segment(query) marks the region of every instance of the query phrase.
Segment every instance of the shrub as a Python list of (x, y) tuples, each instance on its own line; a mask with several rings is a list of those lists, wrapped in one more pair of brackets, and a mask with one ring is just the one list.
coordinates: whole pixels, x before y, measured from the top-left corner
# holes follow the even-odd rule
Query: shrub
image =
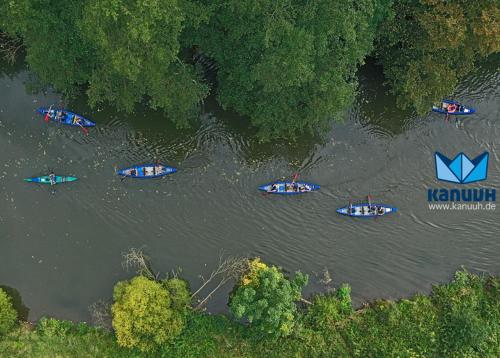
[(113, 319), (112, 323), (116, 333), (118, 344), (125, 347), (138, 349), (145, 352), (154, 350), (158, 345), (168, 342), (179, 334), (185, 326), (185, 317), (179, 303), (188, 295), (187, 286), (183, 286), (176, 281), (169, 284), (176, 287), (174, 295), (160, 283), (142, 276), (138, 276), (129, 281), (123, 281), (116, 284), (113, 295), (115, 302), (112, 306)]
[(257, 259), (250, 262), (250, 269), (247, 275), (244, 276), (240, 284), (236, 289), (230, 300), (230, 309), (237, 319), (245, 318), (258, 330), (270, 336), (276, 337), (289, 335), (295, 326), (296, 310), (295, 302), (301, 298), (301, 290), (307, 283), (308, 279), (307, 275), (297, 272), (293, 280), (286, 278), (280, 270), (274, 266), (270, 268)]
[(311, 326), (318, 329), (325, 329), (330, 328), (337, 322), (347, 317), (352, 314), (352, 304), (350, 294), (351, 289), (349, 285), (343, 284), (338, 290), (333, 293), (315, 296), (313, 304), (308, 309), (306, 316), (306, 322)]
[(0, 335), (8, 333), (14, 326), (17, 320), (17, 313), (14, 309), (12, 305), (10, 297), (6, 294), (4, 290), (0, 289)]

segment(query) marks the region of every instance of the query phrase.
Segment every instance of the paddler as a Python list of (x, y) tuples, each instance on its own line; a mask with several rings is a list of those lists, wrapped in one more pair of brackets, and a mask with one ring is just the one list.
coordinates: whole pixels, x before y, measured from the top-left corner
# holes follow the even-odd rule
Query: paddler
[(50, 173), (49, 176), (51, 186), (56, 184), (55, 175), (54, 173)]

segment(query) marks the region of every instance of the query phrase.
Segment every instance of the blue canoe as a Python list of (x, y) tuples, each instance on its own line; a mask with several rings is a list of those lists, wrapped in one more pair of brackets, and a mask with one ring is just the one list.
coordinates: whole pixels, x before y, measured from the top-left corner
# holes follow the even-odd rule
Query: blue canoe
[(358, 204), (354, 204), (350, 207), (353, 209), (349, 210), (349, 206), (343, 207), (336, 210), (338, 214), (354, 217), (358, 217), (367, 218), (383, 216), (397, 211), (397, 208), (389, 206), (383, 204), (365, 203)]
[(122, 169), (118, 171), (118, 174), (125, 177), (144, 179), (156, 178), (165, 176), (176, 172), (178, 170), (172, 167), (157, 163), (158, 164), (151, 163), (147, 164), (137, 165)]
[[(51, 179), (50, 181), (50, 176), (46, 175), (48, 176), (42, 176), (24, 179), (24, 181), (29, 182), (31, 182), (43, 184), (52, 184)], [(78, 178), (70, 176), (60, 176), (56, 175), (55, 177), (54, 175), (54, 184), (59, 184), (67, 182), (70, 182), (78, 180)]]
[(296, 188), (293, 187), (291, 182), (276, 181), (260, 186), (258, 190), (264, 191), (271, 194), (288, 195), (292, 195), (303, 194), (309, 192), (315, 191), (320, 189), (320, 186), (315, 184), (304, 182), (298, 181), (294, 182), (297, 184)]
[(451, 100), (446, 100), (446, 99), (441, 102), (441, 106), (434, 106), (432, 107), (432, 111), (444, 114), (457, 115), (469, 115), (474, 113), (477, 111), (473, 108), (464, 106), (458, 102)]
[(63, 109), (51, 109), (43, 107), (36, 109), (40, 114), (44, 116), (49, 112), (49, 117), (52, 121), (63, 124), (78, 127), (94, 127), (96, 124), (88, 119), (84, 118), (84, 117), (67, 110)]

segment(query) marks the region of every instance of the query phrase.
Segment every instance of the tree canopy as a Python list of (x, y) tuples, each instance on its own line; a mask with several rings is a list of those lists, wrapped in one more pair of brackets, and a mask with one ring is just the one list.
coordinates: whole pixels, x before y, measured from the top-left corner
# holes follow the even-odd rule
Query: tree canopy
[(170, 119), (180, 126), (186, 126), (202, 98), (206, 96), (208, 87), (201, 82), (193, 66), (181, 61), (179, 37), (182, 31), (185, 18), (181, 2), (176, 0), (129, 1), (111, 0), (100, 1), (94, 0), (81, 1), (22, 0), (4, 2), (0, 7), (3, 16), (0, 20), (0, 28), (23, 39), (27, 54), (26, 60), (43, 84), (50, 84), (57, 90), (71, 96), (85, 88), (90, 104), (110, 103), (118, 109), (131, 112), (137, 103), (147, 103), (150, 107), (164, 110)]
[(290, 335), (294, 328), (297, 309), (295, 303), (296, 301), (300, 300), (302, 288), (307, 284), (308, 279), (307, 275), (297, 272), (293, 279), (288, 279), (277, 267), (273, 266), (269, 267), (261, 262), (258, 258), (250, 262), (250, 266), (248, 274), (244, 276), (231, 297), (229, 305), (231, 310), (236, 318), (240, 319), (244, 317), (258, 330), (267, 335), (276, 337)]
[(392, 17), (382, 25), (376, 46), (376, 55), (384, 69), (384, 73), (398, 98), (398, 105), (403, 108), (412, 107), (422, 114), (428, 111), (433, 102), (451, 94), (461, 79), (473, 69), (476, 61), (500, 50), (500, 9), (498, 0), (481, 0), (477, 1), (457, 0), (450, 1), (432, 0), (399, 0), (394, 2)]
[(218, 99), (223, 108), (233, 108), (240, 113), (249, 117), (252, 123), (259, 128), (261, 138), (292, 137), (305, 131), (316, 133), (319, 128), (325, 127), (331, 118), (345, 110), (352, 100), (356, 87), (356, 70), (371, 50), (376, 29), (387, 8), (388, 1), (370, 0), (353, 1), (323, 0), (314, 1), (288, 0), (281, 1), (265, 0), (240, 1), (236, 0), (198, 1), (205, 4), (210, 11), (210, 19), (194, 35), (195, 43), (218, 63)]
[(114, 303), (112, 307), (113, 320), (112, 322), (119, 345), (130, 348), (137, 348), (143, 351), (152, 351), (159, 345), (171, 340), (181, 332), (185, 324), (183, 310), (189, 302), (189, 293), (186, 284), (177, 279), (166, 286), (142, 276), (138, 276), (129, 281), (123, 281), (116, 284), (113, 293)]
[(500, 8), (498, 0), (319, 0), (315, 1), (293, 0), (83, 0), (7, 0), (0, 3), (0, 30), (5, 33), (0, 38), (17, 46), (16, 37), (22, 39), (26, 52), (26, 61), (41, 83), (71, 97), (85, 90), (90, 104), (95, 107), (103, 102), (130, 113), (138, 103), (164, 111), (167, 117), (181, 127), (188, 126), (199, 111), (199, 105), (208, 94), (210, 86), (188, 56), (194, 48), (217, 63), (216, 94), (221, 107), (235, 110), (257, 127), (260, 139), (293, 138), (303, 133), (316, 133), (327, 127), (333, 117), (338, 119), (351, 103), (357, 88), (357, 70), (367, 56), (374, 56), (382, 67), (401, 108), (415, 108), (421, 114), (429, 110), (432, 103), (452, 93), (461, 79), (473, 69), (477, 60), (500, 51)]

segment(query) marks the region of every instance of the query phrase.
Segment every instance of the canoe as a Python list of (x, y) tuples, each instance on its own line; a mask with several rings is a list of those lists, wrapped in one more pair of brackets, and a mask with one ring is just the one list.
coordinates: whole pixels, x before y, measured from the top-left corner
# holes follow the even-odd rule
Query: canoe
[[(48, 176), (42, 176), (24, 179), (24, 181), (45, 184), (51, 184), (50, 176), (46, 175)], [(56, 175), (54, 178), (56, 184), (57, 184), (76, 181), (78, 178), (70, 176), (60, 176)]]
[[(320, 189), (320, 186), (315, 184), (304, 182), (298, 181), (294, 182), (297, 184), (297, 189), (294, 189), (291, 182), (276, 181), (260, 186), (258, 190), (264, 191), (271, 194), (288, 195), (304, 194), (305, 193), (315, 191)], [(275, 186), (273, 190), (273, 185)]]
[[(389, 206), (382, 204), (377, 204), (362, 203), (358, 204), (352, 204), (352, 211), (349, 210), (349, 206), (343, 207), (336, 210), (339, 214), (348, 216), (357, 217), (361, 217), (366, 218), (383, 216), (397, 211), (397, 208)], [(371, 206), (371, 210), (369, 210)]]
[(146, 179), (162, 177), (176, 172), (178, 170), (172, 167), (161, 164), (156, 164), (150, 163), (148, 164), (137, 165), (122, 169), (118, 171), (118, 174), (125, 177), (137, 178), (142, 179)]
[[(432, 111), (444, 114), (457, 115), (469, 115), (475, 113), (476, 110), (473, 108), (464, 106), (458, 102), (451, 100), (446, 100), (446, 99), (441, 102), (441, 106), (434, 106), (432, 107)], [(454, 111), (449, 111), (452, 110)]]
[[(84, 118), (84, 117), (67, 110), (63, 109), (50, 109), (49, 118), (54, 122), (77, 127), (94, 127), (96, 124), (88, 119)], [(41, 107), (36, 110), (45, 117), (49, 109), (44, 107)]]

